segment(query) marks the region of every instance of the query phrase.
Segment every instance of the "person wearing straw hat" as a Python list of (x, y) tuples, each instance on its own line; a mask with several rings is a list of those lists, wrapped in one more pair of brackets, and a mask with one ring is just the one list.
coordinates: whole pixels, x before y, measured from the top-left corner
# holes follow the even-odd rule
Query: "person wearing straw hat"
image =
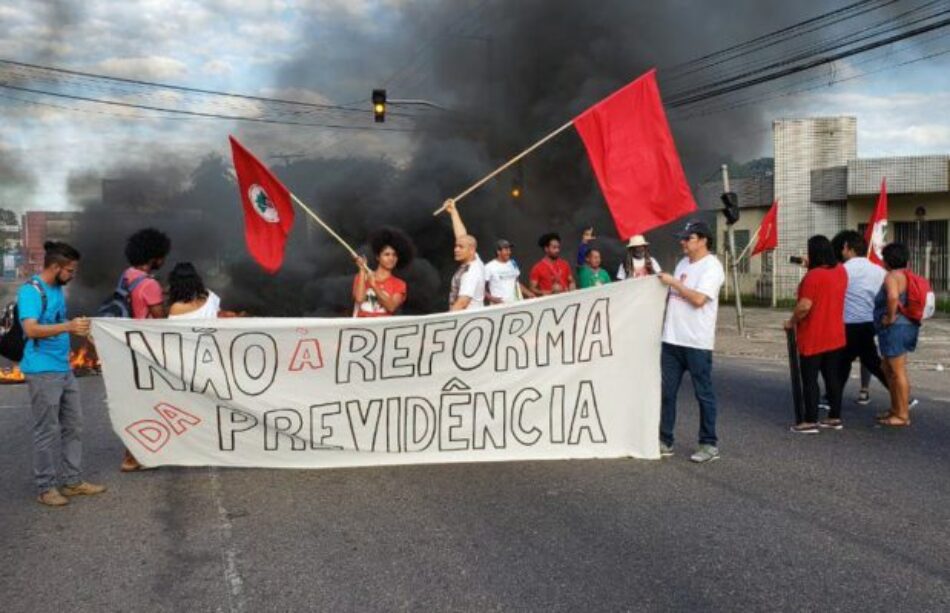
[(623, 280), (629, 278), (638, 278), (658, 274), (662, 271), (658, 263), (649, 253), (649, 244), (643, 235), (634, 235), (628, 241), (626, 255), (624, 261), (620, 266), (616, 276), (617, 280)]

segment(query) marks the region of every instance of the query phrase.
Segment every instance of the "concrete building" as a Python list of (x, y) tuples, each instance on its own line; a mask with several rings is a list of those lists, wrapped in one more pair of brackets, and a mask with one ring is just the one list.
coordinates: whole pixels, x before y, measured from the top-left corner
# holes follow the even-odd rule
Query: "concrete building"
[[(773, 279), (778, 300), (794, 298), (803, 270), (789, 262), (789, 256), (804, 254), (808, 237), (817, 234), (832, 235), (845, 228), (864, 230), (876, 203), (883, 177), (887, 180), (889, 224), (887, 240), (905, 243), (912, 252), (911, 267), (921, 274), (926, 274), (937, 292), (945, 294), (949, 291), (948, 282), (950, 227), (950, 155), (937, 155), (862, 159), (857, 156), (856, 120), (853, 116), (781, 120), (773, 122), (774, 174), (731, 181), (733, 190), (740, 196), (741, 220), (735, 225), (737, 252), (741, 251), (755, 233), (774, 198), (779, 201), (779, 246), (771, 257), (758, 257), (742, 263), (740, 269), (740, 288), (743, 294), (771, 299)], [(701, 186), (698, 196), (703, 208), (721, 208), (718, 199), (722, 189), (718, 182)], [(724, 245), (726, 226), (719, 222), (719, 246)], [(778, 265), (773, 277), (772, 264)]]
[(43, 248), (44, 243), (49, 240), (62, 241), (71, 241), (79, 221), (79, 212), (56, 212), (32, 211), (23, 214), (21, 226), (23, 255), (21, 276), (29, 276), (42, 271), (45, 252)]

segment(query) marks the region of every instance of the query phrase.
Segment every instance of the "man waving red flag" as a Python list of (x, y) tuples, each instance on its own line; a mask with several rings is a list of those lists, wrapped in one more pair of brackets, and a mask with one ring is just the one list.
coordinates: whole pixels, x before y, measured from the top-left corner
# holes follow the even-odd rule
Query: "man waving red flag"
[(234, 165), (237, 176), (240, 195), (244, 210), (245, 236), (248, 249), (253, 258), (266, 270), (273, 275), (283, 263), (286, 240), (294, 221), (294, 211), (289, 190), (256, 158), (232, 136), (230, 140)]
[(882, 267), (883, 263), (882, 251), (885, 245), (887, 225), (887, 201), (886, 178), (882, 178), (881, 188), (878, 200), (873, 214), (865, 232), (865, 240), (868, 246), (868, 252), (867, 256), (870, 261)]
[(573, 123), (586, 147), (592, 167), (615, 222), (620, 238), (624, 240), (674, 220), (696, 210), (696, 204), (686, 179), (666, 118), (655, 77), (655, 70), (651, 70), (626, 86), (591, 107), (574, 119)]

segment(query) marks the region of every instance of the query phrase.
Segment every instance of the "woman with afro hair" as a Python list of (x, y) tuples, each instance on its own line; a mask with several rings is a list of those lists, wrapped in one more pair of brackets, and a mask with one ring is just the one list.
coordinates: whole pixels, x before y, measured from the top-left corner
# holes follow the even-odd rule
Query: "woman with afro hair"
[(395, 270), (402, 269), (410, 264), (414, 256), (414, 248), (410, 239), (400, 231), (390, 228), (381, 228), (371, 234), (369, 241), (377, 265), (375, 270), (370, 270), (365, 258), (357, 257), (355, 261), (359, 269), (353, 283), (352, 294), (354, 302), (354, 317), (377, 317), (394, 315), (406, 301), (407, 287), (405, 282), (393, 274)]

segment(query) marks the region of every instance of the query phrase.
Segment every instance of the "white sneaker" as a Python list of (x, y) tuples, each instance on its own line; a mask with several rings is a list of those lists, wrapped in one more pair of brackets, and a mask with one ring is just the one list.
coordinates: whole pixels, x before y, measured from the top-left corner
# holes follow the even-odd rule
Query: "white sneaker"
[(702, 444), (690, 458), (691, 461), (697, 463), (704, 463), (720, 459), (720, 453), (717, 446)]

